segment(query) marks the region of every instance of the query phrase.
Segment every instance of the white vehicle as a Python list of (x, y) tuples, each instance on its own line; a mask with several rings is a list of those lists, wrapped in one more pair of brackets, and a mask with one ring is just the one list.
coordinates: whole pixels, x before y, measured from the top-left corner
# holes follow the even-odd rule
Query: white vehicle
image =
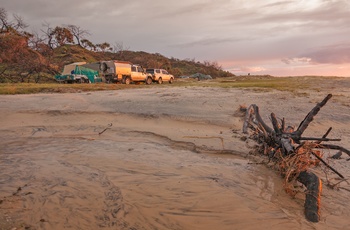
[(162, 69), (158, 69), (148, 68), (150, 69), (146, 69), (146, 72), (152, 75), (152, 79), (154, 82), (158, 82), (158, 84), (162, 84), (164, 82), (170, 82), (168, 83), (172, 84), (174, 80), (174, 76), (168, 73), (166, 70)]
[(144, 82), (147, 84), (151, 84), (152, 82), (152, 78), (151, 74), (146, 73), (142, 67), (143, 66), (133, 64), (129, 62), (119, 61), (102, 61), (99, 68), (102, 76), (103, 76), (106, 82), (109, 83), (120, 82), (124, 84), (129, 84), (132, 82)]

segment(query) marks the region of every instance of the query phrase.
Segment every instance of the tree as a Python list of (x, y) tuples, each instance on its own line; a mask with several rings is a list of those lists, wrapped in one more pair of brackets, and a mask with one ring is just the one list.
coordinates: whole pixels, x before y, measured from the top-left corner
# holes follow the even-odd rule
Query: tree
[(1, 29), (0, 31), (1, 33), (8, 30), (7, 14), (6, 10), (4, 8), (0, 8), (0, 23)]
[(105, 42), (104, 43), (98, 44), (96, 44), (96, 47), (100, 49), (102, 52), (107, 52), (105, 51), (110, 50), (113, 48), (111, 48), (109, 43)]
[(1, 34), (0, 45), (0, 63), (4, 63), (1, 65), (2, 79), (3, 82), (5, 77), (8, 81), (15, 82), (23, 82), (31, 77), (35, 73), (39, 73), (43, 71), (46, 67), (48, 65), (46, 59), (38, 52), (33, 50), (28, 47), (28, 41), (27, 37), (18, 34), (12, 33)]
[(49, 23), (46, 22), (42, 25), (46, 28), (41, 30), (41, 31), (44, 35), (44, 36), (43, 40), (47, 42), (45, 43), (52, 49), (56, 48), (56, 47), (71, 43), (74, 43), (73, 35), (68, 28), (56, 26), (55, 28), (52, 28)]
[(41, 51), (44, 46), (47, 47), (48, 47), (45, 43), (45, 39), (38, 34), (37, 32), (33, 32), (33, 33), (29, 38), (28, 43), (29, 47), (42, 53)]
[(43, 53), (50, 48), (43, 49), (43, 44), (47, 47), (39, 37), (35, 34), (31, 34), (25, 31), (21, 31), (25, 26), (25, 24), (19, 16), (15, 16), (13, 21), (8, 20), (6, 11), (2, 8), (0, 8), (0, 73), (0, 82), (21, 82), (30, 81), (35, 75), (35, 82), (39, 81), (41, 76), (46, 73), (52, 74), (57, 72), (57, 67), (51, 64), (50, 62)]
[(10, 21), (8, 19), (7, 12), (4, 8), (0, 8), (0, 33), (13, 32), (17, 32), (19, 33), (18, 29), (23, 29), (27, 27), (22, 18), (17, 15), (13, 14), (14, 20)]
[(73, 39), (73, 35), (72, 34), (68, 28), (56, 26), (54, 30), (52, 32), (54, 37), (56, 41), (56, 45), (58, 46), (62, 46), (68, 43), (74, 43)]
[(130, 49), (130, 47), (129, 46), (125, 47), (123, 42), (115, 42), (113, 46), (113, 52), (116, 53), (123, 53), (125, 51), (129, 51)]
[(84, 30), (78, 26), (72, 25), (68, 25), (67, 28), (69, 30), (76, 40), (77, 44), (80, 46), (82, 46), (82, 40), (83, 40), (87, 37), (85, 36), (91, 35), (88, 30)]
[(176, 77), (182, 76), (183, 75), (183, 71), (179, 68), (172, 68), (171, 70), (171, 74), (172, 74)]
[(81, 42), (82, 47), (86, 49), (87, 49), (87, 48), (91, 50), (96, 51), (96, 46), (90, 41), (86, 39), (82, 39)]
[(46, 28), (41, 30), (41, 31), (44, 35), (44, 41), (46, 41), (46, 43), (50, 49), (53, 49), (54, 47), (54, 32), (53, 34), (54, 29), (51, 27), (49, 23), (45, 22), (43, 25), (44, 28)]
[(124, 59), (124, 53), (125, 51), (129, 51), (130, 47), (124, 47), (124, 46), (123, 42), (115, 42), (113, 46), (113, 49), (112, 49), (115, 54), (117, 54), (117, 57), (118, 55), (120, 59)]
[(146, 65), (150, 68), (160, 68), (162, 66), (162, 62), (160, 62), (154, 59), (148, 59)]

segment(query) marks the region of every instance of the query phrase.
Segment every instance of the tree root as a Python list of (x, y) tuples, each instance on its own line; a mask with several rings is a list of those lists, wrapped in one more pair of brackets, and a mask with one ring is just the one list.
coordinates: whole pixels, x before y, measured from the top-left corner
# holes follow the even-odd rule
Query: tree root
[[(316, 175), (308, 170), (311, 167), (317, 166), (320, 162), (330, 169), (340, 177), (343, 178), (345, 177), (325, 162), (322, 158), (320, 151), (314, 149), (336, 149), (349, 155), (350, 157), (350, 151), (340, 146), (329, 144), (324, 144), (321, 142), (334, 141), (340, 141), (340, 139), (331, 139), (327, 137), (332, 128), (329, 128), (327, 132), (321, 138), (313, 137), (301, 137), (306, 129), (320, 110), (328, 101), (333, 96), (329, 93), (325, 98), (312, 109), (307, 115), (296, 130), (290, 126), (286, 127), (284, 117), (280, 122), (272, 112), (270, 117), (273, 128), (270, 128), (262, 119), (260, 115), (258, 106), (254, 104), (250, 105), (246, 111), (243, 127), (243, 133), (248, 134), (248, 130), (251, 130), (250, 137), (260, 144), (260, 153), (269, 157), (269, 159), (277, 163), (279, 170), (284, 177), (286, 182), (289, 183), (294, 180), (301, 182), (306, 188), (305, 211), (306, 219), (312, 222), (318, 222), (320, 218), (320, 199), (322, 188), (322, 182)], [(286, 191), (293, 194), (286, 183)]]

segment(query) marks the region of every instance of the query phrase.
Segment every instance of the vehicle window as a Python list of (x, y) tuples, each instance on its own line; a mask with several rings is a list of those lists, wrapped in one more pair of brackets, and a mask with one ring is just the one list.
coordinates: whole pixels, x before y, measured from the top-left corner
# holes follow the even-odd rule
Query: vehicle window
[(154, 70), (152, 69), (147, 69), (146, 72), (149, 73), (154, 73)]
[(137, 67), (138, 72), (143, 72), (143, 69), (141, 67)]
[(132, 66), (131, 69), (131, 71), (136, 72), (136, 67)]
[(159, 73), (160, 73), (160, 70), (158, 69), (154, 72)]
[(168, 73), (166, 70), (162, 70), (163, 75), (164, 74), (168, 74)]

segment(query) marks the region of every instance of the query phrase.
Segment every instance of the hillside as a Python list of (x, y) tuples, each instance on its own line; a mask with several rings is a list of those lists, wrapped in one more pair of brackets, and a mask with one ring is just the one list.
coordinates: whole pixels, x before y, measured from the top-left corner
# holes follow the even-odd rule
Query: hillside
[[(217, 62), (205, 61), (202, 63), (191, 59), (182, 60), (175, 58), (168, 58), (158, 53), (152, 54), (140, 51), (131, 51), (116, 47), (112, 48), (108, 43), (94, 44), (85, 39), (76, 39), (77, 43), (73, 42), (73, 29), (58, 27), (52, 28), (45, 38), (41, 38), (22, 30), (17, 30), (22, 24), (17, 20), (18, 25), (14, 22), (8, 24), (5, 16), (0, 15), (0, 83), (4, 83), (33, 82), (37, 83), (42, 82), (55, 82), (54, 76), (61, 74), (64, 66), (76, 62), (80, 62), (95, 63), (101, 61), (115, 60), (128, 61), (135, 64), (139, 64), (147, 68), (160, 68), (165, 69), (176, 77), (199, 73), (209, 75), (214, 78), (235, 76), (233, 74), (223, 70)], [(81, 43), (83, 45), (73, 45)]]
[(203, 63), (192, 60), (182, 60), (174, 58), (168, 58), (158, 53), (154, 54), (138, 51), (121, 50), (117, 52), (106, 51), (100, 48), (98, 51), (92, 51), (84, 48), (78, 45), (64, 44), (55, 47), (51, 47), (46, 44), (41, 43), (35, 44), (29, 43), (29, 38), (16, 32), (8, 32), (6, 33), (0, 33), (0, 83), (7, 83), (30, 82), (40, 83), (47, 82), (56, 82), (53, 76), (61, 74), (64, 66), (76, 62), (82, 62), (93, 63), (101, 61), (115, 60), (128, 61), (135, 64), (139, 64), (147, 68), (160, 68), (165, 69), (176, 77), (198, 73), (210, 75), (214, 78), (221, 77), (230, 77), (235, 75), (224, 70), (215, 62), (206, 61)]

